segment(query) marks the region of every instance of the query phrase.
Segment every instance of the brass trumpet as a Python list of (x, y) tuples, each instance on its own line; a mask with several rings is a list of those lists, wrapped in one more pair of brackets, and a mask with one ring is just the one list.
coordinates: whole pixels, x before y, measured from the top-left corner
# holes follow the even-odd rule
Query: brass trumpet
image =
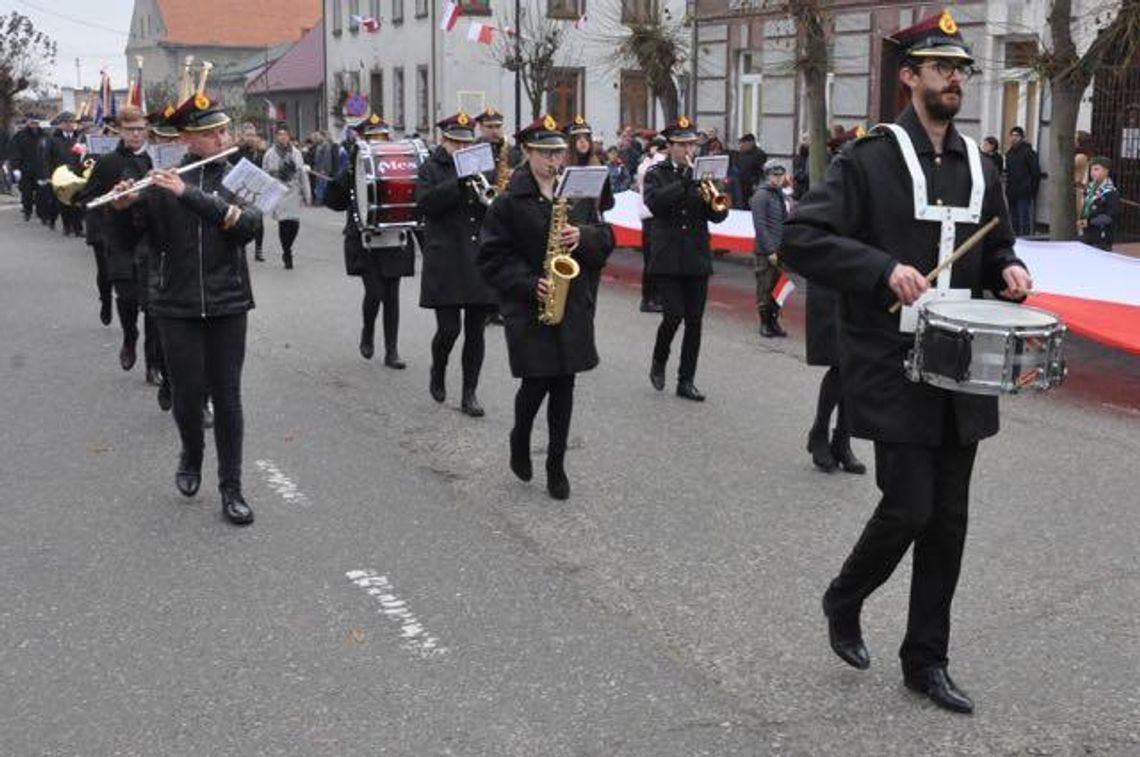
[(701, 179), (699, 185), (702, 198), (709, 206), (712, 211), (717, 213), (724, 212), (730, 209), (732, 204), (730, 196), (718, 189), (713, 179), (706, 176)]
[(470, 186), (476, 197), (483, 205), (488, 207), (491, 205), (498, 193), (496, 188), (492, 186), (484, 174), (476, 172), (468, 177)]

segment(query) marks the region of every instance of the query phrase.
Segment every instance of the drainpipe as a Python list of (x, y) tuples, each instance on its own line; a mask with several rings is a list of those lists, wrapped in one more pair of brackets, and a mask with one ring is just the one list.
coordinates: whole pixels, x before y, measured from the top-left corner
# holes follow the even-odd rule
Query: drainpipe
[(697, 62), (698, 52), (697, 9), (696, 0), (687, 0), (687, 10), (690, 15), (692, 31), (690, 45), (690, 75), (688, 105), (688, 111), (690, 119), (697, 120), (697, 84), (698, 66)]

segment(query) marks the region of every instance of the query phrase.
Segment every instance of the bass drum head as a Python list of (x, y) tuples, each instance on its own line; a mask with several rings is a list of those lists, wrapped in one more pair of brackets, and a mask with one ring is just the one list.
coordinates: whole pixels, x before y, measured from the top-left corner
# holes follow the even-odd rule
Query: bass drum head
[(925, 305), (925, 310), (931, 315), (943, 320), (952, 321), (966, 325), (990, 325), (1002, 327), (1035, 329), (1053, 327), (1059, 325), (1059, 319), (1051, 313), (1034, 308), (1011, 303), (988, 300), (942, 300)]

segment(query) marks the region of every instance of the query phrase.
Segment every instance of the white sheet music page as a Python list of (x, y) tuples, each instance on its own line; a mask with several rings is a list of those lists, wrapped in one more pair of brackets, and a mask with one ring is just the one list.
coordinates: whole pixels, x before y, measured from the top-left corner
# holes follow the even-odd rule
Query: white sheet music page
[(470, 147), (461, 149), (452, 154), (457, 171), (458, 178), (464, 178), (479, 173), (483, 173), (494, 169), (494, 157), (491, 143), (480, 143)]
[(729, 166), (729, 157), (726, 155), (712, 155), (697, 157), (694, 166), (693, 176), (698, 179), (709, 178), (722, 181), (726, 179)]
[(608, 169), (604, 166), (573, 166), (564, 169), (559, 182), (557, 196), (562, 198), (573, 199), (589, 198), (594, 200), (600, 196), (605, 182), (608, 176)]
[(222, 184), (237, 196), (240, 202), (258, 207), (263, 213), (270, 213), (288, 191), (287, 187), (248, 160), (244, 158), (223, 177)]

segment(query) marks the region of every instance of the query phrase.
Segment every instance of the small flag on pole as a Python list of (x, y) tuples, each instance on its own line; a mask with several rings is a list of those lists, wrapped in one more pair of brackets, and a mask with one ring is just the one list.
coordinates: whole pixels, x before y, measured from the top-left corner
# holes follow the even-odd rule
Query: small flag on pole
[(142, 56), (136, 56), (136, 63), (137, 69), (135, 99), (129, 99), (129, 103), (136, 106), (145, 113), (148, 109), (147, 108), (146, 100), (143, 82), (143, 60)]
[(461, 8), (457, 0), (445, 0), (441, 14), (440, 23), (440, 29), (446, 32), (450, 32), (455, 25), (461, 13)]
[(574, 24), (574, 28), (577, 30), (582, 31), (587, 29), (588, 19), (586, 14), (583, 14)]
[(492, 44), (495, 28), (490, 25), (472, 21), (469, 26), (467, 38), (470, 41), (475, 41), (481, 44), (488, 45)]
[(786, 274), (781, 273), (776, 285), (773, 290), (773, 298), (779, 307), (783, 308), (787, 300), (795, 290), (795, 285)]
[(381, 27), (381, 22), (377, 19), (373, 17), (363, 17), (353, 14), (350, 18), (351, 23), (362, 29), (368, 33), (375, 33), (379, 31)]

